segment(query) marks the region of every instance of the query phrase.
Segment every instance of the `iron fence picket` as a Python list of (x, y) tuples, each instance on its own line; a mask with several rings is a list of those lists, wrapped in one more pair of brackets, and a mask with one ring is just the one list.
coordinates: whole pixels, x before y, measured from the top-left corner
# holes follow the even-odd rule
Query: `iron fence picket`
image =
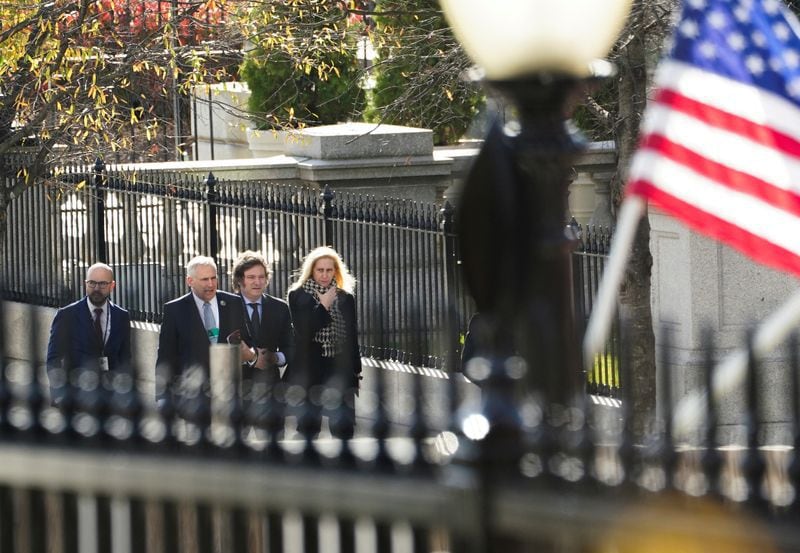
[[(282, 532), (284, 514), (300, 513), (305, 551), (331, 551), (321, 538), (330, 517), (338, 521), (341, 552), (354, 550), (353, 522), (367, 520), (377, 551), (395, 551), (399, 534), (417, 551), (514, 550), (587, 551), (601, 543), (620, 549), (641, 531), (658, 536), (690, 535), (714, 545), (722, 534), (747, 550), (763, 551), (748, 519), (767, 529), (777, 551), (800, 551), (800, 533), (793, 519), (780, 518), (800, 498), (775, 492), (775, 481), (797, 490), (797, 475), (785, 469), (790, 461), (786, 451), (761, 447), (756, 438), (765, 427), (756, 417), (758, 386), (751, 361), (747, 392), (747, 441), (741, 446), (738, 465), (731, 446), (717, 449), (727, 462), (718, 464), (721, 478), (728, 481), (717, 496), (679, 487), (677, 476), (691, 484), (709, 476), (704, 465), (690, 462), (695, 451), (675, 442), (668, 426), (656, 437), (656, 448), (641, 448), (632, 456), (620, 451), (630, 432), (611, 444), (572, 424), (587, 419), (587, 405), (575, 404), (569, 423), (531, 422), (531, 398), (519, 398), (510, 375), (495, 370), (486, 386), (491, 400), (473, 408), (447, 397), (446, 436), (429, 424), (430, 406), (423, 401), (422, 376), (413, 376), (407, 446), (414, 449), (405, 459), (389, 452), (388, 437), (394, 435), (381, 412), (396, 390), (384, 384), (384, 371), (379, 372), (375, 397), (376, 427), (364, 429), (363, 439), (373, 441), (375, 455), (344, 461), (337, 456), (317, 455), (308, 450), (324, 448), (324, 440), (301, 439), (304, 454), (290, 455), (285, 437), (276, 445), (284, 455), (267, 461), (257, 456), (257, 445), (234, 446), (216, 442), (201, 413), (182, 410), (177, 419), (201, 425), (198, 443), (173, 452), (157, 449), (158, 433), (143, 439), (133, 436), (62, 434), (58, 427), (38, 424), (49, 407), (39, 399), (41, 384), (15, 360), (10, 375), (0, 347), (0, 388), (13, 383), (18, 389), (14, 398), (0, 394), (0, 413), (27, 409), (30, 417), (0, 420), (15, 430), (0, 436), (0, 512), (0, 542), (6, 545), (12, 531), (8, 551), (41, 551), (66, 535), (45, 509), (44, 498), (66, 493), (98, 507), (63, 516), (63, 521), (93, 519), (91, 538), (99, 550), (109, 550), (136, 527), (155, 534), (164, 551), (209, 551), (213, 549), (243, 550), (243, 517), (268, 512), (270, 532)], [(119, 531), (119, 504), (144, 499), (156, 506), (156, 520), (130, 522), (131, 531)], [(73, 403), (78, 415), (88, 415), (98, 428), (109, 428), (117, 412), (91, 401)], [(604, 478), (597, 469), (606, 447), (613, 454), (604, 460), (625, 471), (626, 482)], [(487, 435), (477, 440), (462, 433), (475, 430), (461, 423), (469, 413), (486, 421)], [(642, 476), (653, 471), (668, 472), (659, 488)], [(237, 539), (229, 538), (231, 509), (238, 510)], [(8, 503), (7, 490), (28, 502), (16, 509)], [(729, 484), (743, 479), (748, 494), (739, 497)], [(437, 456), (419, 454), (438, 440), (451, 442), (433, 450)], [(797, 405), (791, 405), (787, 423), (796, 429)], [(659, 495), (665, 499), (656, 511), (642, 515)], [(282, 419), (269, 438), (288, 431)], [(269, 551), (283, 551), (283, 534), (269, 539), (282, 545)], [(710, 374), (714, 356), (709, 356), (702, 370)], [(668, 400), (662, 417), (669, 421), (672, 415)], [(106, 392), (98, 387), (85, 391), (99, 397)], [(624, 379), (626, 403), (630, 393), (630, 379)], [(119, 546), (125, 550), (142, 550), (132, 543)], [(454, 379), (448, 379), (448, 395), (454, 392)], [(797, 359), (794, 355), (792, 378), (797, 378)], [(79, 373), (67, 381), (83, 381)], [(613, 525), (624, 520), (623, 532)], [(697, 519), (710, 511), (717, 515)]]
[[(117, 301), (129, 310), (137, 321), (159, 322), (163, 303), (185, 292), (183, 266), (193, 255), (210, 253), (211, 242), (217, 239), (221, 288), (230, 289), (229, 272), (236, 254), (246, 248), (265, 251), (274, 268), (269, 292), (284, 298), (304, 255), (326, 240), (325, 220), (318, 191), (262, 181), (222, 180), (206, 177), (111, 165), (104, 167), (102, 191), (97, 189), (91, 165), (74, 165), (61, 170), (53, 182), (62, 182), (61, 195), (51, 192), (56, 188), (33, 187), (11, 205), (4, 271), (4, 296), (47, 305), (62, 305), (83, 295), (82, 273), (97, 257), (98, 228), (106, 235), (107, 261), (120, 271)], [(379, 357), (402, 359), (412, 355), (419, 363), (443, 366), (448, 350), (461, 348), (446, 338), (443, 321), (455, 313), (454, 326), (462, 332), (474, 310), (458, 266), (457, 243), (451, 228), (443, 229), (443, 219), (454, 214), (441, 212), (433, 205), (365, 196), (349, 192), (334, 192), (331, 201), (330, 240), (352, 267), (359, 283), (357, 299), (364, 347)], [(585, 230), (582, 245), (585, 251), (576, 252), (576, 280), (583, 279), (583, 297), (575, 300), (588, 316), (605, 254), (591, 252), (598, 232)], [(618, 375), (612, 341), (604, 355), (602, 380), (609, 394), (616, 387)], [(36, 236), (21, 238), (32, 220), (42, 230)], [(100, 205), (104, 221), (101, 227), (90, 225)], [(380, 297), (385, 308), (378, 313), (369, 308)], [(410, 351), (412, 342), (426, 343), (425, 351)], [(30, 272), (40, 275), (41, 281), (32, 285)], [(418, 305), (415, 320), (410, 318), (411, 305)], [(455, 311), (447, 308), (452, 295)]]

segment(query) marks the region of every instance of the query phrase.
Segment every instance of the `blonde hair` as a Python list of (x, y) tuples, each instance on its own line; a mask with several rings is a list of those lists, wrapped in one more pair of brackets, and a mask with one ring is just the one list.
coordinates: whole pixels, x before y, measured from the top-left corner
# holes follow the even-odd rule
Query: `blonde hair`
[(330, 247), (322, 246), (314, 249), (305, 257), (299, 272), (299, 277), (297, 281), (290, 286), (289, 291), (302, 287), (307, 280), (311, 279), (314, 267), (317, 261), (321, 259), (328, 258), (334, 262), (334, 277), (337, 287), (349, 293), (354, 293), (355, 286), (356, 282), (354, 277), (349, 272), (337, 251)]

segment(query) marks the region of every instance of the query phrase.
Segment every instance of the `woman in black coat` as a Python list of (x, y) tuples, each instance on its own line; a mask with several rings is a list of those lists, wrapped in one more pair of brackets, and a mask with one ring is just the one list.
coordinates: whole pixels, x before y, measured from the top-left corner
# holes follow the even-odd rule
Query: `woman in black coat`
[[(353, 293), (355, 282), (338, 253), (330, 247), (319, 247), (310, 252), (303, 263), (298, 280), (290, 287), (288, 298), (296, 341), (294, 362), (288, 366), (283, 379), (289, 385), (301, 385), (308, 393), (307, 409), (300, 421), (304, 431), (314, 434), (319, 432), (322, 414), (327, 415), (333, 435), (343, 439), (352, 438), (355, 424), (355, 401), (361, 370), (361, 362), (357, 334), (355, 299)], [(333, 401), (326, 400), (323, 406), (323, 392), (330, 387), (336, 394), (324, 394), (328, 398), (334, 397)]]

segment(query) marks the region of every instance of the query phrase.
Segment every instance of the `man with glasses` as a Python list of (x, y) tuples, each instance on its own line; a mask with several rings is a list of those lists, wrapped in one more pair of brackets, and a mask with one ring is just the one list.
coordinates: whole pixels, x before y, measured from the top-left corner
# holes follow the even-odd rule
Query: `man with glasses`
[[(111, 302), (109, 298), (116, 286), (112, 268), (105, 263), (96, 263), (87, 270), (85, 284), (86, 295), (81, 299), (58, 310), (52, 323), (47, 353), (47, 366), (52, 390), (62, 390), (70, 371), (77, 369), (108, 371), (131, 371), (131, 333), (130, 318), (127, 311)], [(53, 397), (53, 401), (57, 403), (59, 398)]]

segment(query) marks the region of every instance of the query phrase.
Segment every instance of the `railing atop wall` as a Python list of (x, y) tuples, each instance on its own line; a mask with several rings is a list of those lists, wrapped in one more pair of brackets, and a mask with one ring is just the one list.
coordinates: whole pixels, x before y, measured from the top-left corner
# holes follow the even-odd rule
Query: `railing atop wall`
[[(576, 241), (576, 247), (573, 253), (573, 295), (575, 303), (576, 324), (581, 336), (591, 314), (597, 292), (609, 253), (612, 234), (612, 230), (606, 227), (581, 226), (573, 219), (569, 227)], [(619, 321), (615, 320), (604, 349), (596, 355), (592, 368), (587, 375), (587, 391), (592, 394), (612, 397), (618, 395), (620, 386), (619, 362), (620, 346)]]
[[(191, 379), (175, 402), (159, 406), (137, 393), (137, 382), (124, 373), (105, 373), (106, 379), (84, 369), (56, 382), (63, 399), (57, 408), (50, 405), (35, 373), (40, 362), (9, 362), (0, 343), (0, 543), (3, 552), (87, 551), (264, 553), (268, 552), (486, 553), (620, 551), (800, 551), (800, 526), (796, 525), (800, 495), (800, 459), (790, 453), (800, 445), (798, 402), (786, 416), (795, 429), (794, 442), (760, 449), (756, 363), (752, 356), (744, 396), (745, 441), (718, 447), (717, 401), (709, 401), (690, 439), (675, 439), (670, 424), (656, 430), (647, 443), (637, 443), (628, 431), (630, 412), (621, 410), (622, 420), (595, 418), (583, 402), (567, 407), (548, 403), (534, 390), (520, 394), (523, 375), (518, 363), (511, 372), (502, 358), (491, 366), (480, 403), (465, 402), (454, 374), (436, 379), (413, 376), (412, 396), (403, 401), (409, 420), (403, 427), (388, 423), (385, 408), (397, 390), (388, 385), (389, 371), (376, 371), (375, 382), (360, 395), (372, 423), (359, 422), (356, 438), (346, 442), (303, 434), (287, 415), (290, 400), (302, 418), (302, 394), (288, 388), (258, 399), (242, 414), (233, 381)], [(445, 421), (431, 425), (430, 405), (446, 406)], [(798, 398), (796, 354), (791, 375), (792, 397)], [(326, 398), (327, 414), (335, 418), (339, 408), (331, 395)], [(705, 386), (712, 381), (711, 365), (703, 367)], [(670, 405), (669, 379), (664, 379), (662, 392)], [(622, 406), (631, 404), (623, 386)]]
[[(115, 301), (128, 309), (135, 320), (159, 323), (163, 304), (185, 292), (184, 265), (194, 255), (216, 252), (222, 290), (231, 288), (230, 271), (238, 252), (250, 248), (266, 253), (274, 272), (269, 292), (283, 298), (304, 255), (319, 244), (330, 244), (338, 249), (358, 279), (357, 296), (363, 352), (367, 356), (441, 368), (449, 351), (459, 352), (461, 343), (448, 344), (445, 334), (449, 324), (463, 334), (473, 309), (458, 266), (457, 240), (452, 228), (454, 214), (451, 207), (327, 190), (321, 195), (312, 189), (255, 180), (224, 180), (156, 170), (129, 170), (97, 163), (92, 167), (70, 166), (47, 184), (30, 187), (12, 203), (9, 215), (5, 262), (2, 269), (4, 298), (49, 306), (62, 306), (82, 296), (85, 268), (100, 259), (114, 266), (118, 283)], [(573, 268), (575, 311), (579, 329), (588, 318), (608, 251), (610, 230), (571, 224), (576, 243)], [(590, 393), (613, 396), (619, 388), (618, 333), (616, 326), (606, 349), (587, 376)]]
[[(465, 328), (472, 309), (456, 266), (455, 238), (450, 229), (453, 210), (410, 201), (327, 191), (321, 197), (317, 190), (256, 180), (218, 180), (211, 174), (206, 178), (171, 172), (107, 167), (99, 160), (94, 167), (69, 167), (46, 185), (30, 187), (11, 205), (3, 277), (5, 298), (58, 307), (83, 296), (82, 278), (88, 265), (101, 259), (116, 268), (116, 301), (130, 311), (134, 320), (160, 322), (163, 303), (186, 292), (184, 266), (195, 254), (212, 255), (218, 260), (221, 289), (231, 290), (230, 270), (239, 252), (251, 248), (267, 255), (274, 272), (268, 292), (283, 298), (305, 254), (323, 243), (337, 247), (357, 279), (356, 295), (363, 353), (369, 356), (440, 368), (447, 353), (460, 345), (446, 343), (445, 328)], [(412, 343), (423, 349), (411, 350)]]

